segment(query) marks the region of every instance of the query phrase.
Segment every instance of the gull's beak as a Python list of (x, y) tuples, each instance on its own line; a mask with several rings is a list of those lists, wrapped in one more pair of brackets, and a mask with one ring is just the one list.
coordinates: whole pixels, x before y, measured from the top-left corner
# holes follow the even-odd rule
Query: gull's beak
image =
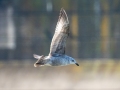
[(80, 65), (78, 63), (74, 63), (78, 66)]

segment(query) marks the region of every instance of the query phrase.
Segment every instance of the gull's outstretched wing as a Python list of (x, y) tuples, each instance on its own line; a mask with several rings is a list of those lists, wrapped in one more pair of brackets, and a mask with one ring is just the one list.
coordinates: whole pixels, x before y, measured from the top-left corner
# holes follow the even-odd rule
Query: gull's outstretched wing
[(60, 13), (56, 28), (53, 38), (51, 43), (50, 50), (50, 54), (49, 52), (50, 55), (59, 54), (65, 54), (66, 39), (68, 38), (70, 30), (69, 32), (69, 21), (66, 13), (64, 9), (62, 8), (60, 11)]

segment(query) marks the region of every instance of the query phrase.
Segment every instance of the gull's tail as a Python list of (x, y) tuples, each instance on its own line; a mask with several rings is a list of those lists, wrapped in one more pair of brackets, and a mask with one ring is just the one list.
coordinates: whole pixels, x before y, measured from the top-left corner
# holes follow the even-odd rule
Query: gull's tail
[(42, 56), (36, 55), (38, 54), (33, 54), (33, 57), (37, 59), (40, 59), (43, 55)]
[(43, 66), (44, 65), (43, 61), (44, 55), (38, 56), (40, 55), (33, 54), (33, 57), (37, 59), (39, 59), (35, 62), (34, 67)]

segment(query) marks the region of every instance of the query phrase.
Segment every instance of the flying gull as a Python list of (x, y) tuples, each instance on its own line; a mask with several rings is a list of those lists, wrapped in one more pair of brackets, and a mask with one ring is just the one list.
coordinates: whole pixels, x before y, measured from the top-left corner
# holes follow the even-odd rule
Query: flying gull
[(76, 64), (78, 67), (79, 65), (75, 60), (75, 59), (67, 55), (65, 55), (65, 53), (66, 41), (68, 37), (70, 32), (69, 27), (69, 21), (66, 13), (64, 9), (62, 8), (60, 11), (59, 19), (58, 20), (54, 35), (51, 43), (49, 55), (47, 56), (41, 55), (41, 56), (34, 54), (33, 53), (34, 58), (38, 59), (36, 63), (33, 65), (36, 67), (41, 66), (45, 66), (43, 65), (48, 66), (63, 66), (71, 64)]

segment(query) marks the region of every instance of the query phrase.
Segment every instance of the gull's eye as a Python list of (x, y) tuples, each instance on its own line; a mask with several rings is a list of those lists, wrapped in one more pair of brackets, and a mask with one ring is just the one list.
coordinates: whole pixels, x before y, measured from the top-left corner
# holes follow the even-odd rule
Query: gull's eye
[(71, 61), (74, 62), (74, 60)]

